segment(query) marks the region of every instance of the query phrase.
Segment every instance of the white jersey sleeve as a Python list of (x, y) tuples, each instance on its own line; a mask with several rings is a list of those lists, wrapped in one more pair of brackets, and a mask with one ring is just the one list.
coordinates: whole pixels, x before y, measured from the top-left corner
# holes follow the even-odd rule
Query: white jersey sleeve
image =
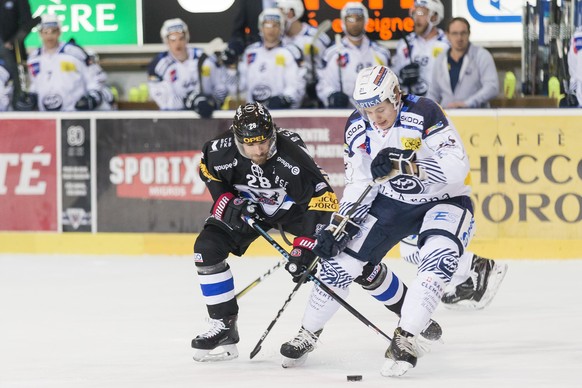
[(10, 104), (12, 98), (13, 90), (13, 83), (11, 79), (11, 75), (5, 67), (0, 64), (0, 111), (5, 111), (9, 110)]

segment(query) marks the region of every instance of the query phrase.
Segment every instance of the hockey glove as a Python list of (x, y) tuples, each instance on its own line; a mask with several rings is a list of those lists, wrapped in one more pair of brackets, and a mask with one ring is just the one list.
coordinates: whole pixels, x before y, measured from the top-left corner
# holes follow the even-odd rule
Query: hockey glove
[[(312, 263), (317, 257), (312, 251), (316, 241), (308, 237), (296, 237), (293, 242), (293, 249), (290, 253), (289, 260), (285, 266), (285, 268), (293, 277), (293, 281), (297, 283)], [(310, 274), (315, 275), (317, 269), (316, 265)]]
[(323, 258), (328, 259), (337, 255), (345, 249), (350, 241), (357, 235), (360, 230), (359, 226), (353, 222), (348, 220), (344, 227), (338, 233), (336, 230), (345, 217), (338, 214), (334, 213), (331, 224), (323, 230), (318, 233), (316, 243), (313, 249), (313, 253)]
[(267, 100), (266, 104), (269, 109), (287, 109), (291, 107), (292, 102), (290, 98), (286, 96), (280, 95), (282, 96), (275, 96), (271, 97)]
[(334, 109), (338, 109), (347, 108), (350, 102), (349, 100), (349, 96), (344, 93), (340, 91), (341, 92), (335, 92), (329, 95), (328, 100), (328, 107)]
[(236, 63), (238, 59), (237, 54), (234, 49), (230, 48), (226, 48), (225, 50), (217, 54), (218, 62), (221, 65), (229, 66), (232, 65)]
[(562, 107), (578, 107), (579, 103), (577, 98), (575, 94), (567, 94), (560, 102), (559, 106)]
[(38, 109), (38, 95), (34, 93), (22, 92), (14, 99), (14, 111), (33, 111)]
[(91, 111), (96, 109), (100, 105), (102, 101), (102, 97), (98, 91), (93, 90), (88, 93), (80, 98), (75, 105), (75, 109), (79, 111)]
[(419, 170), (415, 163), (416, 157), (414, 150), (403, 150), (393, 147), (389, 147), (381, 150), (371, 163), (371, 172), (374, 179), (385, 177), (391, 177), (400, 174), (419, 176)]
[(218, 220), (225, 224), (232, 230), (243, 233), (249, 233), (254, 230), (242, 219), (242, 215), (258, 219), (262, 219), (258, 213), (255, 205), (242, 198), (236, 197), (233, 193), (228, 192), (221, 195), (214, 204), (211, 212), (214, 219)]
[(215, 99), (211, 96), (202, 94), (195, 94), (195, 92), (191, 92), (187, 97), (184, 102), (186, 108), (194, 111), (199, 114), (203, 118), (211, 118), (213, 111), (217, 109), (217, 103)]
[(412, 63), (405, 66), (400, 70), (399, 76), (401, 80), (401, 84), (405, 86), (409, 87), (417, 83), (419, 79), (420, 75), (420, 67), (418, 63)]

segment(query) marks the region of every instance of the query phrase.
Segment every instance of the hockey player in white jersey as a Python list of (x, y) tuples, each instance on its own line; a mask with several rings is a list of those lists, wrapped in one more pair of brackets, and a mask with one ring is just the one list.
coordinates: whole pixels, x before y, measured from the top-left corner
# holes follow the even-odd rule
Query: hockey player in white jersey
[[(422, 352), (419, 342), (420, 333), (431, 323), (431, 317), (438, 305), (446, 287), (457, 269), (460, 257), (471, 240), (475, 228), (470, 197), (471, 188), (468, 184), (469, 162), (458, 132), (439, 106), (431, 100), (413, 95), (406, 95), (401, 92), (397, 76), (384, 65), (364, 69), (358, 74), (353, 95), (359, 107), (347, 120), (344, 139), (345, 188), (339, 211), (329, 226), (318, 234), (314, 252), (323, 259), (319, 278), (343, 297), (347, 296), (349, 285), (359, 277), (367, 264), (380, 264), (378, 272), (369, 275), (370, 284), (369, 292), (380, 301), (403, 298), (391, 285), (391, 272), (379, 261), (401, 239), (413, 234), (419, 235), (420, 259), (417, 275), (402, 302), (401, 318), (385, 355), (386, 360), (380, 372), (385, 376), (400, 376), (415, 365)], [(318, 287), (314, 286), (303, 318), (301, 331), (319, 332), (340, 306), (337, 302)], [(304, 357), (315, 347), (316, 337), (301, 343), (293, 340), (283, 345), (281, 351), (284, 357)], [(353, 206), (365, 186), (373, 179), (382, 183), (377, 183), (355, 211), (343, 231), (333, 236), (339, 221)]]
[(161, 40), (167, 45), (168, 50), (155, 56), (148, 66), (148, 83), (150, 95), (161, 110), (181, 110), (188, 109), (194, 111), (204, 118), (208, 118), (212, 116), (213, 111), (220, 108), (226, 96), (228, 91), (225, 85), (226, 76), (225, 69), (217, 65), (217, 61), (214, 55), (206, 56), (201, 48), (192, 48), (188, 47), (190, 36), (188, 27), (183, 20), (177, 18), (166, 20), (163, 24), (160, 31)]
[(285, 35), (283, 38), (283, 45), (292, 44), (301, 49), (303, 56), (303, 63), (306, 70), (306, 98), (301, 106), (306, 107), (322, 107), (322, 105), (318, 100), (316, 92), (317, 76), (317, 69), (322, 67), (322, 56), (324, 52), (330, 45), (331, 41), (328, 35), (324, 32), (318, 33), (318, 29), (301, 20), (305, 10), (302, 0), (277, 0), (277, 5), (286, 17)]
[[(267, 8), (260, 13), (258, 22), (260, 34), (262, 40), (247, 47), (239, 64), (240, 80), (239, 89), (245, 92), (247, 102), (261, 102), (270, 109), (277, 109), (298, 108), (304, 98), (306, 85), (302, 54), (299, 48), (293, 45), (285, 45), (282, 40), (284, 35), (285, 22), (286, 18), (278, 8)], [(235, 95), (237, 85), (232, 81), (230, 95)]]
[(349, 95), (353, 91), (356, 78), (359, 71), (364, 68), (376, 65), (390, 66), (390, 52), (367, 37), (365, 29), (368, 23), (369, 17), (367, 8), (361, 2), (347, 2), (340, 12), (342, 29), (344, 33), (344, 37), (329, 48), (323, 55), (323, 67), (319, 74), (319, 81), (317, 85), (317, 94), (327, 108), (346, 108), (352, 106)]
[(30, 93), (37, 96), (38, 109), (42, 111), (57, 111), (92, 110), (97, 109), (104, 99), (99, 91), (101, 87), (89, 68), (89, 58), (86, 52), (73, 42), (60, 42), (61, 26), (56, 14), (42, 14), (39, 31), (43, 45), (31, 54), (27, 62), (30, 79)]
[(414, 21), (414, 32), (399, 40), (392, 62), (391, 68), (399, 77), (403, 91), (422, 96), (426, 95), (430, 86), (435, 58), (443, 51), (450, 47), (443, 30), (436, 26), (444, 19), (444, 7), (441, 0), (415, 0), (414, 6), (411, 10), (411, 15)]
[(577, 107), (582, 107), (582, 27), (579, 27), (574, 33), (571, 39), (571, 42), (567, 57), (568, 68), (570, 79), (569, 92), (564, 101), (560, 103), (562, 106)]
[(0, 58), (0, 112), (9, 110), (11, 103), (13, 92), (13, 81), (10, 73), (6, 67), (4, 61)]

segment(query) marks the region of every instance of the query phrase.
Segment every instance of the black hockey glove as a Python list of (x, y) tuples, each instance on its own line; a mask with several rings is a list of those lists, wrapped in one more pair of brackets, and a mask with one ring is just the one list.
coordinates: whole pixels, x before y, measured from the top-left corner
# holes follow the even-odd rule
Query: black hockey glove
[(328, 107), (334, 109), (338, 109), (347, 108), (350, 102), (349, 97), (349, 96), (344, 93), (340, 91), (332, 93), (328, 97)]
[[(317, 257), (312, 251), (316, 241), (308, 237), (296, 237), (293, 242), (293, 249), (290, 254), (289, 260), (285, 266), (285, 269), (293, 276), (293, 280), (296, 284), (304, 274), (308, 268)], [(317, 270), (317, 266), (316, 265), (310, 273), (314, 276)]]
[(79, 111), (91, 111), (96, 109), (100, 105), (102, 101), (102, 97), (98, 91), (93, 90), (88, 93), (80, 98), (75, 105), (75, 109)]
[(38, 95), (34, 93), (20, 92), (14, 100), (14, 111), (33, 111), (38, 109)]
[(567, 94), (560, 102), (559, 106), (562, 107), (568, 108), (573, 107), (578, 107), (579, 103), (577, 98), (575, 94)]
[(211, 212), (214, 219), (220, 221), (228, 226), (232, 230), (243, 233), (249, 233), (253, 231), (252, 227), (245, 222), (241, 217), (244, 215), (257, 219), (262, 219), (258, 213), (255, 205), (242, 198), (238, 197), (231, 193), (227, 192), (219, 197), (214, 204)]
[(217, 109), (217, 103), (215, 99), (211, 96), (203, 94), (195, 94), (195, 92), (191, 92), (185, 100), (184, 104), (187, 109), (192, 110), (199, 114), (203, 118), (211, 118), (213, 111)]
[(405, 66), (400, 70), (399, 75), (402, 85), (409, 87), (417, 83), (419, 79), (420, 75), (420, 67), (418, 63), (412, 63)]
[(313, 249), (313, 253), (323, 258), (328, 259), (337, 255), (344, 250), (350, 241), (357, 235), (360, 230), (360, 227), (352, 221), (348, 221), (340, 232), (333, 236), (338, 226), (342, 221), (344, 217), (336, 213), (332, 216), (332, 223), (323, 230), (318, 233), (316, 243)]
[(266, 102), (267, 107), (270, 109), (287, 109), (291, 107), (292, 102), (290, 98), (286, 96), (281, 95), (279, 96), (274, 96), (269, 98)]
[(381, 150), (373, 160), (370, 167), (373, 179), (385, 177), (391, 175), (393, 169), (395, 169), (402, 174), (413, 175), (418, 176), (418, 168), (414, 162), (416, 158), (414, 150), (403, 150), (391, 147), (386, 148)]
[(234, 64), (237, 62), (238, 58), (237, 54), (234, 49), (230, 48), (226, 48), (225, 50), (217, 54), (218, 62), (220, 65), (229, 66)]

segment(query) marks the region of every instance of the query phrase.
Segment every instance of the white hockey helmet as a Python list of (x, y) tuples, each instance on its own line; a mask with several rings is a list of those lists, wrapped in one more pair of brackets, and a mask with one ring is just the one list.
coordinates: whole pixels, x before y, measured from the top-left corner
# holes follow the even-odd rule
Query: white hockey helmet
[(160, 33), (161, 38), (164, 43), (167, 43), (167, 39), (169, 35), (173, 33), (180, 32), (184, 33), (186, 41), (189, 42), (190, 38), (188, 26), (182, 19), (178, 18), (169, 19), (164, 22), (161, 28)]
[(366, 119), (368, 118), (363, 113), (363, 109), (375, 106), (386, 100), (393, 104), (395, 110), (399, 108), (401, 94), (399, 80), (395, 73), (386, 66), (375, 66), (362, 69), (358, 74), (355, 84), (353, 96), (359, 110)]
[(346, 26), (345, 22), (346, 18), (350, 15), (360, 15), (364, 17), (364, 30), (363, 34), (365, 34), (365, 29), (368, 23), (369, 17), (369, 13), (367, 8), (360, 2), (347, 2), (341, 10), (340, 14), (342, 31), (347, 34)]
[(291, 23), (299, 19), (303, 16), (305, 9), (304, 5), (302, 0), (276, 0), (276, 6), (281, 9), (282, 9), (285, 14), (292, 9), (295, 14), (294, 18), (290, 19), (289, 22)]
[(431, 14), (429, 16), (431, 20), (433, 15), (437, 16), (435, 21), (430, 20), (434, 26), (438, 25), (443, 20), (444, 16), (444, 6), (440, 0), (415, 0), (414, 4), (414, 8), (423, 7), (428, 9)]
[(61, 27), (61, 23), (59, 18), (57, 14), (51, 13), (41, 14), (41, 21), (38, 30), (41, 31), (44, 29), (51, 28), (55, 28), (60, 29)]
[(259, 16), (258, 21), (258, 25), (259, 31), (263, 27), (263, 23), (267, 21), (278, 23), (284, 29), (285, 21), (285, 17), (281, 11), (277, 8), (267, 8), (262, 11)]

